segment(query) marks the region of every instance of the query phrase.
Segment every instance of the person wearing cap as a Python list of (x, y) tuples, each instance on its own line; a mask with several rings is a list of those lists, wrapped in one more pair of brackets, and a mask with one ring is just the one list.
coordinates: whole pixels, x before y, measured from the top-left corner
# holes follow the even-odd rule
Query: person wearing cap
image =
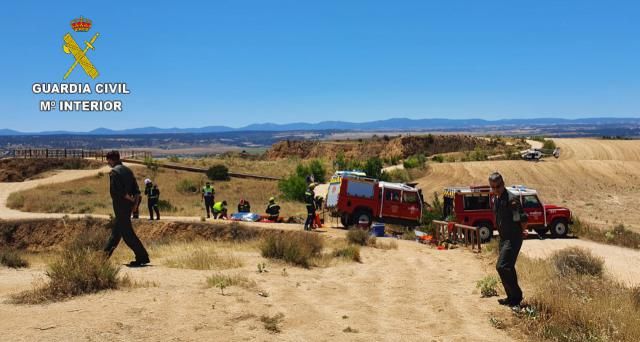
[(202, 187), (202, 199), (204, 203), (206, 211), (207, 218), (210, 218), (210, 214), (213, 210), (215, 195), (215, 189), (212, 187), (210, 182), (206, 182), (205, 186)]
[(524, 224), (528, 221), (528, 217), (524, 212), (518, 197), (506, 190), (505, 183), (501, 174), (496, 171), (489, 176), (489, 182), (491, 190), (494, 194), (493, 199), (493, 212), (495, 217), (496, 227), (499, 233), (499, 255), (496, 265), (496, 269), (501, 279), (507, 297), (498, 300), (499, 304), (518, 308), (523, 298), (523, 294), (518, 282), (516, 270), (516, 261), (523, 242), (526, 231)]
[(314, 183), (310, 183), (304, 195), (304, 200), (306, 204), (307, 213), (307, 217), (304, 226), (304, 230), (308, 231), (312, 230), (315, 217), (315, 212), (316, 208), (315, 197), (314, 188), (315, 190), (316, 184)]
[(153, 184), (150, 179), (145, 179), (145, 189), (144, 193), (147, 197), (148, 201), (148, 207), (150, 218), (149, 220), (153, 220), (153, 213), (156, 213), (157, 220), (160, 220), (160, 216), (158, 204), (159, 200), (160, 192), (156, 184)]
[(213, 206), (212, 214), (214, 219), (218, 219), (219, 218), (223, 219), (227, 219), (227, 203), (226, 201), (222, 201), (220, 202), (216, 202)]
[(265, 211), (268, 215), (268, 219), (271, 221), (277, 222), (279, 218), (280, 208), (280, 206), (275, 202), (275, 198), (270, 196), (268, 204)]
[(135, 254), (135, 260), (130, 262), (128, 266), (139, 267), (150, 262), (149, 256), (146, 250), (134, 231), (132, 226), (131, 217), (132, 208), (136, 201), (136, 197), (140, 197), (140, 191), (133, 172), (127, 167), (122, 164), (118, 151), (111, 151), (106, 154), (107, 162), (112, 169), (109, 174), (110, 182), (110, 194), (112, 199), (115, 218), (110, 237), (105, 246), (104, 250), (108, 257), (110, 257), (122, 238), (125, 243)]
[(250, 205), (249, 201), (245, 200), (246, 199), (241, 199), (237, 207), (239, 213), (247, 213), (251, 212)]

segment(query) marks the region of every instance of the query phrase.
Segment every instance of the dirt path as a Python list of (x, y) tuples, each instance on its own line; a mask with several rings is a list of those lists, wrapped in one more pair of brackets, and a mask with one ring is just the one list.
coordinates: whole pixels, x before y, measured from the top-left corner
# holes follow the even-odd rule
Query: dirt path
[[(264, 260), (254, 252), (244, 255), (245, 267), (230, 272), (246, 274), (258, 283), (259, 288), (270, 295), (266, 298), (257, 295), (257, 290), (228, 289), (225, 297), (216, 289), (204, 289), (204, 279), (215, 272), (166, 268), (160, 264), (142, 269), (124, 269), (135, 281), (154, 281), (158, 286), (120, 291), (112, 291), (47, 305), (23, 306), (0, 304), (0, 311), (12, 313), (0, 321), (3, 338), (13, 341), (28, 340), (71, 341), (83, 340), (102, 341), (148, 340), (185, 341), (205, 340), (238, 341), (248, 340), (275, 341), (502, 341), (513, 340), (505, 332), (492, 327), (488, 320), (491, 310), (500, 310), (494, 298), (483, 299), (474, 291), (476, 281), (485, 275), (480, 260), (466, 250), (439, 251), (413, 242), (399, 241), (399, 249), (386, 251), (370, 248), (363, 249), (363, 263), (342, 263), (328, 268), (300, 269), (267, 261), (270, 273), (256, 274), (255, 264)], [(18, 271), (0, 268), (0, 300), (15, 291), (26, 288), (43, 273), (42, 269)], [(283, 313), (282, 334), (267, 333), (258, 319), (261, 315)], [(357, 333), (342, 332), (348, 327)], [(282, 276), (282, 268), (287, 268), (287, 276)]]

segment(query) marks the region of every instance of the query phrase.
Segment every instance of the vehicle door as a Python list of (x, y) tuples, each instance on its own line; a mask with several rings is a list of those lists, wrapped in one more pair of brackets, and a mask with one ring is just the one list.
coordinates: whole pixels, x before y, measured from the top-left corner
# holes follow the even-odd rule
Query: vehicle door
[(401, 190), (385, 188), (383, 188), (382, 216), (393, 217), (401, 217), (400, 215), (402, 208), (402, 204), (401, 197), (402, 193)]
[(544, 208), (537, 195), (524, 195), (520, 197), (523, 209), (528, 216), (528, 220), (527, 225), (532, 227), (537, 226), (545, 226), (545, 221)]

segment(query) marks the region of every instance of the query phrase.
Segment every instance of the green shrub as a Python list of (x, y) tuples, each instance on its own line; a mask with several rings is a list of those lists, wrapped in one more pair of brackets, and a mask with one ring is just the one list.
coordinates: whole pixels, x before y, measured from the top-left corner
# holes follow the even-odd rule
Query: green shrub
[(410, 175), (408, 171), (404, 169), (395, 169), (390, 171), (384, 172), (384, 175), (392, 182), (406, 183), (411, 181), (412, 180)]
[(307, 184), (305, 178), (294, 174), (286, 178), (279, 181), (278, 183), (278, 187), (284, 198), (289, 200), (298, 201), (304, 201), (304, 194), (307, 188)]
[(322, 238), (316, 234), (296, 231), (294, 232), (284, 232), (269, 235), (263, 239), (260, 246), (262, 257), (269, 258), (280, 259), (291, 264), (308, 268), (311, 266), (313, 258), (320, 256), (324, 245)]
[(228, 169), (225, 165), (219, 164), (210, 167), (206, 172), (208, 179), (220, 181), (229, 180), (229, 171)]
[(176, 155), (171, 155), (173, 156), (169, 156), (167, 160), (170, 162), (174, 163), (178, 163), (180, 162), (180, 158)]
[(554, 141), (550, 139), (545, 139), (543, 143), (543, 149), (548, 149), (552, 150), (556, 148), (556, 145)]
[(404, 160), (403, 165), (405, 169), (419, 168), (423, 167), (426, 161), (426, 159), (423, 154), (419, 154), (411, 156)]
[(480, 289), (480, 290), (482, 297), (489, 297), (496, 296), (498, 295), (497, 291), (497, 287), (498, 281), (494, 276), (487, 276), (477, 282), (476, 284), (476, 288)]
[(8, 249), (0, 249), (0, 264), (12, 268), (24, 268), (29, 266), (28, 261), (21, 257), (21, 255), (15, 250), (6, 248)]
[(382, 160), (378, 157), (372, 157), (368, 159), (367, 159), (364, 165), (364, 169), (363, 170), (366, 174), (367, 176), (372, 178), (381, 179), (383, 166)]
[(444, 157), (441, 155), (436, 155), (432, 157), (432, 161), (440, 163), (443, 163), (444, 161)]
[(319, 183), (324, 183), (326, 180), (326, 170), (321, 161), (317, 159), (313, 159), (307, 164), (298, 164), (296, 167), (295, 175), (302, 178), (305, 181), (307, 176), (313, 176), (314, 182)]
[(602, 258), (595, 256), (588, 250), (577, 247), (569, 247), (556, 252), (551, 257), (557, 273), (563, 276), (576, 275), (588, 275), (598, 277), (602, 277), (604, 266), (604, 262)]
[(195, 182), (189, 179), (181, 179), (176, 185), (176, 191), (180, 192), (181, 193), (197, 193), (198, 191), (198, 187), (195, 183)]

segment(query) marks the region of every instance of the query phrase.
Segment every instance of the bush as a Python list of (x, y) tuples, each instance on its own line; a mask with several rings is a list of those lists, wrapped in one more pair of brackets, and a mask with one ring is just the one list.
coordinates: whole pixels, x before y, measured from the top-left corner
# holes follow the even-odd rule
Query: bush
[(313, 176), (314, 182), (319, 183), (324, 183), (326, 180), (326, 170), (323, 165), (321, 161), (317, 159), (313, 159), (307, 164), (298, 164), (296, 168), (295, 175), (302, 178), (304, 181), (309, 176)]
[(192, 180), (188, 179), (181, 179), (176, 185), (176, 191), (177, 191), (181, 193), (197, 193), (198, 191), (198, 187)]
[(121, 285), (131, 283), (127, 277), (122, 278), (118, 277), (120, 269), (108, 260), (102, 252), (93, 251), (87, 248), (78, 248), (76, 249), (67, 249), (49, 265), (46, 275), (49, 279), (48, 283), (40, 287), (19, 293), (12, 297), (12, 303), (35, 304), (52, 301), (60, 301), (75, 296), (93, 293), (108, 289), (116, 289)]
[(175, 155), (171, 155), (173, 156), (169, 156), (167, 160), (170, 162), (175, 163), (179, 163), (180, 161), (180, 160), (179, 156)]
[(21, 256), (18, 252), (12, 249), (0, 249), (0, 264), (12, 268), (24, 268), (29, 266), (29, 263), (24, 259)]
[(590, 251), (582, 248), (574, 247), (570, 247), (556, 252), (552, 255), (552, 259), (556, 272), (563, 276), (576, 275), (586, 275), (598, 277), (602, 276), (604, 267), (604, 263), (603, 259), (593, 255)]
[(444, 157), (441, 155), (436, 155), (432, 157), (432, 161), (440, 163), (443, 163), (444, 161)]
[(225, 165), (219, 164), (210, 167), (206, 172), (208, 179), (220, 181), (229, 180), (229, 171), (228, 169)]
[(289, 200), (298, 201), (304, 201), (304, 194), (307, 188), (307, 184), (305, 178), (294, 174), (278, 182), (278, 187), (284, 198)]
[(408, 171), (404, 169), (395, 169), (384, 173), (389, 180), (389, 181), (393, 182), (406, 183), (411, 181), (412, 180), (410, 175)]
[(320, 256), (324, 245), (322, 238), (316, 234), (296, 231), (297, 232), (282, 232), (278, 234), (270, 235), (264, 238), (260, 246), (262, 257), (269, 258), (280, 259), (291, 264), (307, 268), (311, 266), (313, 258)]
[(277, 314), (273, 316), (263, 315), (262, 315), (260, 319), (261, 321), (264, 325), (265, 329), (274, 333), (280, 333), (281, 331), (280, 327), (279, 326), (282, 322), (284, 318), (284, 314), (280, 313)]
[(497, 287), (498, 281), (494, 276), (487, 276), (477, 282), (476, 287), (476, 288), (481, 289), (480, 290), (482, 297), (489, 297), (496, 296), (498, 295), (497, 291)]
[(357, 228), (351, 228), (347, 233), (347, 241), (350, 243), (362, 246), (364, 246), (368, 245), (371, 237), (369, 232), (365, 230)]
[(424, 155), (420, 154), (416, 155), (413, 155), (406, 159), (403, 163), (404, 168), (407, 169), (418, 168), (418, 167), (422, 168), (424, 165), (426, 161)]
[(383, 166), (382, 160), (378, 157), (374, 157), (367, 159), (364, 166), (364, 171), (368, 177), (379, 179), (381, 179)]
[(547, 149), (554, 150), (556, 147), (556, 145), (554, 141), (549, 139), (545, 140), (544, 139), (543, 145), (543, 149)]

